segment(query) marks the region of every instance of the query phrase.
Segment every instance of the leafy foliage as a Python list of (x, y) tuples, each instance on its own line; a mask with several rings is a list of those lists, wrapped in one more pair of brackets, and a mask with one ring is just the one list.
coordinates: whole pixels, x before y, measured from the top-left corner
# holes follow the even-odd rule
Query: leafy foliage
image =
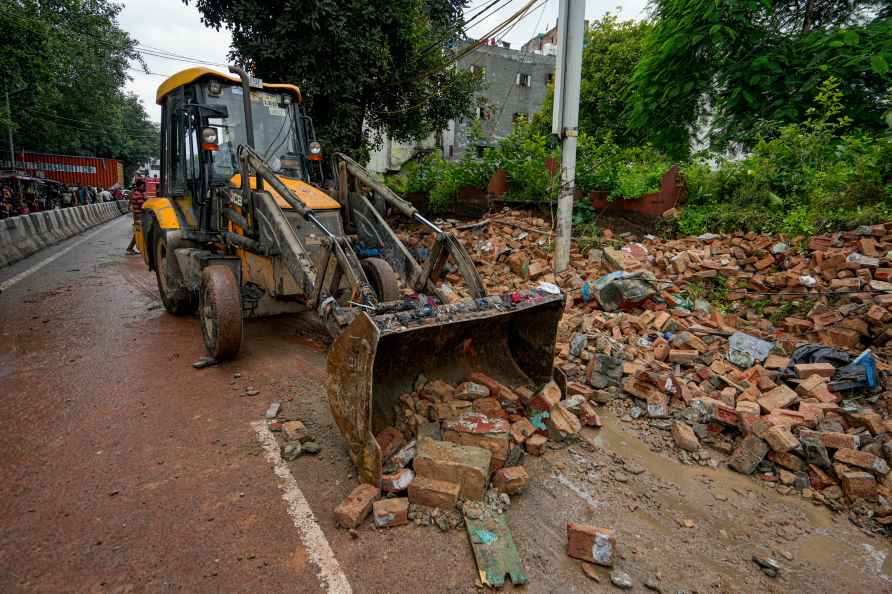
[[(634, 146), (643, 142), (645, 136), (641, 131), (630, 128), (626, 114), (631, 98), (631, 77), (641, 57), (645, 38), (652, 26), (646, 21), (620, 21), (616, 15), (608, 13), (602, 18), (591, 22), (586, 35), (583, 57), (579, 115), (579, 129), (598, 139), (609, 135), (613, 142), (623, 146)], [(536, 119), (543, 130), (550, 130), (553, 105), (553, 87)]]
[(810, 116), (805, 124), (784, 126), (774, 138), (758, 142), (750, 156), (737, 162), (720, 161), (715, 169), (702, 162), (695, 163), (685, 169), (690, 200), (680, 220), (680, 230), (685, 233), (742, 229), (808, 235), (822, 231), (881, 221), (892, 216), (892, 136), (888, 133), (876, 136), (849, 129), (851, 119), (843, 114), (842, 95), (838, 89), (840, 82), (832, 78), (824, 82), (816, 98), (816, 107), (807, 110)]
[(463, 1), (459, 0), (414, 0), (410, 2), (307, 0), (288, 0), (272, 3), (259, 0), (196, 0), (196, 5), (208, 26), (230, 29), (233, 39), (232, 60), (245, 64), (263, 79), (292, 82), (301, 86), (321, 140), (327, 144), (329, 150), (342, 150), (365, 162), (369, 148), (376, 140), (374, 130), (386, 128), (392, 139), (409, 140), (446, 128), (449, 120), (470, 116), (472, 95), (480, 78), (467, 70), (446, 67), (461, 30)]
[(128, 175), (140, 164), (158, 153), (159, 133), (137, 98), (121, 91), (127, 77), (128, 59), (139, 59), (134, 41), (115, 24), (120, 7), (105, 0), (15, 0), (0, 7), (0, 74), (5, 91), (10, 92), (11, 114), (5, 112), (5, 104), (0, 103), (0, 123), (4, 128), (11, 121), (18, 149), (91, 155), (122, 160)]
[(882, 116), (889, 108), (888, 91), (892, 82), (892, 21), (888, 4), (883, 0), (798, 0), (793, 2), (772, 0), (654, 0), (654, 29), (647, 37), (642, 58), (633, 75), (634, 100), (630, 124), (676, 158), (687, 156), (691, 129), (708, 122), (711, 128), (708, 140), (718, 149), (733, 143), (752, 148), (760, 138), (769, 136), (785, 125), (802, 123), (821, 82), (831, 76), (837, 77), (853, 127), (876, 133), (885, 127)]

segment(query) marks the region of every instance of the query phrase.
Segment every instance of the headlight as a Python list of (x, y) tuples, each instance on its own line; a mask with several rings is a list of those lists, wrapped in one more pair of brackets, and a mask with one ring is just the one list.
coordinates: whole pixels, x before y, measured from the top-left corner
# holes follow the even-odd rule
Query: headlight
[(218, 133), (216, 128), (211, 127), (207, 127), (202, 130), (202, 142), (205, 144), (217, 144), (218, 137)]
[(320, 142), (314, 141), (309, 144), (309, 152), (308, 159), (316, 161), (322, 160), (322, 148)]

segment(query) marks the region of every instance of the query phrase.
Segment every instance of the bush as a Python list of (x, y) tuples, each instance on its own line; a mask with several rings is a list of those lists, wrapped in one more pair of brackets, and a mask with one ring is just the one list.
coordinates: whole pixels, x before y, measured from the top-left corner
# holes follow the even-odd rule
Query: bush
[(803, 124), (783, 126), (772, 139), (758, 142), (751, 154), (744, 159), (732, 162), (721, 161), (711, 168), (701, 161), (685, 168), (689, 200), (679, 222), (680, 230), (685, 233), (740, 230), (806, 235), (888, 220), (892, 211), (892, 137), (888, 134), (877, 136), (851, 130), (849, 120), (844, 116), (837, 81), (831, 77), (822, 86), (810, 111), (811, 118)]
[(772, 140), (760, 142), (749, 157), (735, 162), (720, 162), (714, 169), (701, 162), (687, 166), (683, 172), (688, 188), (688, 204), (683, 211), (679, 224), (681, 232), (692, 234), (739, 230), (807, 235), (887, 220), (892, 212), (892, 189), (888, 172), (883, 173), (892, 154), (890, 137), (872, 137), (858, 133), (839, 136), (825, 128), (787, 126)]

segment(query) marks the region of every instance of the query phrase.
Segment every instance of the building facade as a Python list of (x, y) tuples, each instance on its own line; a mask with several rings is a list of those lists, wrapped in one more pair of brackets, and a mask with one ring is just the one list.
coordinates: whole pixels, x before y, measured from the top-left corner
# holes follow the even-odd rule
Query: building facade
[(500, 139), (510, 134), (516, 121), (520, 119), (529, 120), (542, 106), (547, 95), (548, 85), (554, 80), (555, 56), (517, 50), (492, 45), (483, 45), (457, 62), (456, 67), (479, 72), (483, 81), (482, 88), (475, 94), (476, 117), (450, 122), (449, 128), (444, 132), (442, 145), (445, 159), (457, 159), (467, 150), (498, 143)]

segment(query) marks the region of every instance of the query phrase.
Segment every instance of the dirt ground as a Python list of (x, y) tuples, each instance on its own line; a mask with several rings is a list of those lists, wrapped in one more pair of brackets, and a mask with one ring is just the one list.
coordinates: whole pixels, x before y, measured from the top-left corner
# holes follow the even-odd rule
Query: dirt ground
[[(323, 445), (319, 456), (304, 456), (288, 464), (354, 592), (480, 592), (473, 556), (464, 531), (412, 525), (376, 531), (368, 521), (353, 534), (335, 527), (332, 509), (357, 483), (325, 397), (325, 346), (318, 329), (296, 316), (248, 323), (246, 345), (237, 361), (200, 371), (190, 367), (203, 353), (196, 320), (168, 316), (160, 306), (153, 276), (138, 259), (124, 256), (128, 227), (122, 218), (99, 236), (0, 295), (0, 491), (4, 537), (0, 546), (0, 592), (323, 592), (310, 555), (287, 513), (279, 485), (251, 427), (273, 400), (281, 400), (284, 414), (302, 419)], [(646, 583), (665, 592), (892, 592), (892, 562), (888, 540), (863, 533), (846, 518), (797, 496), (787, 496), (730, 470), (686, 465), (642, 441), (635, 426), (603, 408), (604, 428), (583, 430), (581, 439), (524, 461), (532, 479), (526, 493), (512, 498), (508, 519), (531, 581), (527, 587), (503, 590), (536, 593), (613, 592), (608, 569), (599, 569), (600, 582), (592, 581), (565, 552), (567, 522), (582, 522), (616, 529), (621, 556), (616, 566), (632, 576), (635, 592), (647, 592)], [(754, 555), (773, 557), (782, 565), (778, 578), (769, 578), (751, 561)], [(260, 391), (255, 397), (243, 395), (249, 386)], [(6, 279), (28, 263), (2, 273)]]

